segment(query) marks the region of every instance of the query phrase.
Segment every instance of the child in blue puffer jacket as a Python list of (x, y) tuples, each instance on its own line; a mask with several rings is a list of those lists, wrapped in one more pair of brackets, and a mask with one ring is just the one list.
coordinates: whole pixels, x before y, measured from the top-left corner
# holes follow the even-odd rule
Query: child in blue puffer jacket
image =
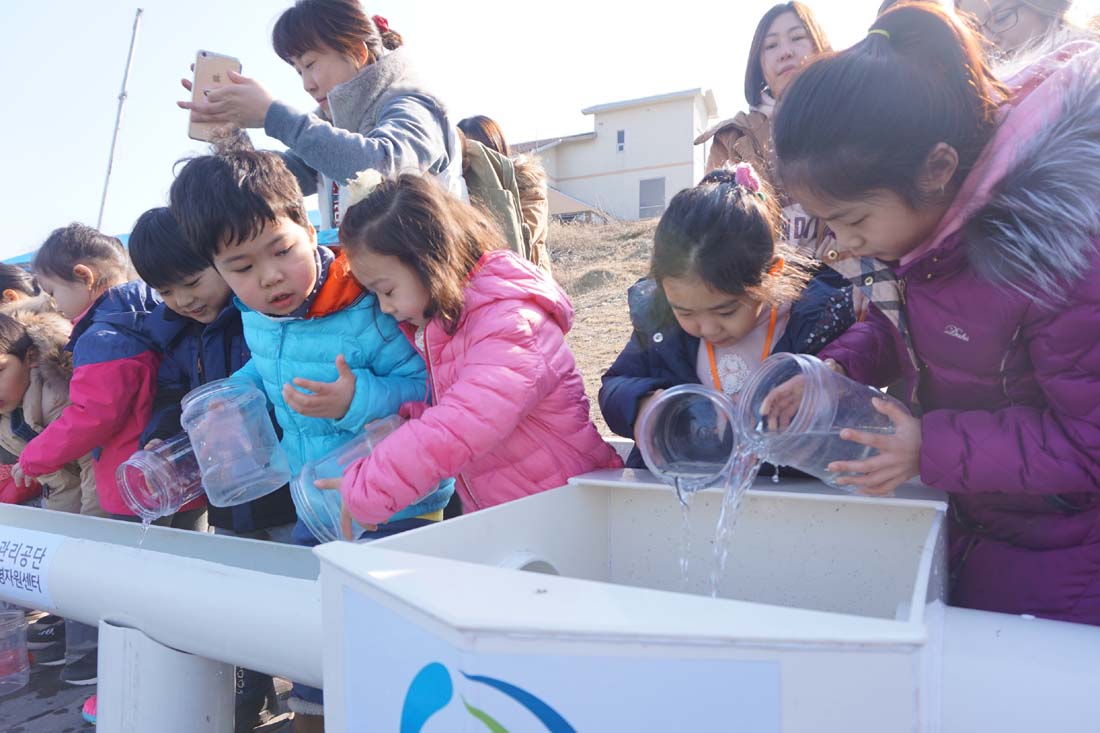
[[(163, 355), (158, 372), (152, 418), (141, 437), (142, 446), (153, 440), (165, 440), (181, 433), (181, 398), (193, 389), (212, 381), (227, 378), (249, 361), (250, 353), (245, 341), (240, 311), (231, 303), (232, 293), (222, 277), (191, 250), (168, 207), (159, 207), (146, 212), (136, 222), (129, 240), (130, 259), (141, 278), (158, 292), (163, 299), (146, 320), (145, 327)], [(234, 507), (209, 506), (208, 516), (215, 533), (291, 544), (296, 515), (288, 485), (269, 494)], [(262, 711), (277, 702), (272, 677), (243, 668), (236, 669), (236, 710), (237, 730), (251, 729), (260, 724)]]

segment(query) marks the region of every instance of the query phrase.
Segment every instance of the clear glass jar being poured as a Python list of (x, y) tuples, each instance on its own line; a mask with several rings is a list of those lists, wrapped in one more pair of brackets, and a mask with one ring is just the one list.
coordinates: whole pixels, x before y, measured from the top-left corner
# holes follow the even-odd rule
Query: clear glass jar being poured
[(187, 433), (181, 433), (147, 450), (140, 450), (119, 466), (117, 473), (117, 481), (122, 499), (133, 512), (146, 524), (174, 514), (186, 505), (202, 496), (204, 492), (200, 469)]
[(291, 483), (291, 490), (299, 518), (314, 537), (322, 543), (359, 538), (366, 530), (353, 520), (351, 530), (352, 538), (345, 537), (341, 528), (342, 498), (339, 490), (321, 490), (316, 487), (316, 481), (322, 479), (340, 479), (348, 466), (360, 459), (369, 456), (378, 444), (404, 423), (404, 418), (394, 415), (367, 424), (362, 432), (356, 435), (352, 440), (319, 459), (306, 463), (300, 472)]
[(771, 356), (758, 367), (735, 399), (697, 385), (684, 385), (665, 391), (649, 403), (641, 418), (636, 441), (648, 468), (660, 479), (690, 493), (749, 473), (748, 463), (767, 461), (797, 469), (843, 491), (852, 491), (835, 483), (840, 476), (826, 469), (834, 461), (860, 461), (875, 455), (875, 449), (839, 437), (842, 429), (887, 433), (895, 431), (890, 419), (874, 408), (872, 399), (890, 399), (878, 390), (840, 375), (813, 356), (783, 353)]
[(269, 494), (287, 483), (290, 478), (289, 461), (278, 440), (268, 409), (265, 395), (252, 385), (229, 379), (213, 381), (190, 392), (183, 398), (181, 423), (189, 436), (202, 473), (202, 481), (211, 504), (221, 507), (236, 506)]

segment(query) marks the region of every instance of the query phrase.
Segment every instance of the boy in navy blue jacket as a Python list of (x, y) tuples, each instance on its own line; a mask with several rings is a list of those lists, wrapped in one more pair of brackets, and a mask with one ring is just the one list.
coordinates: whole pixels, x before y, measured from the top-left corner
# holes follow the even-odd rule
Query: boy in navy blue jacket
[[(241, 314), (231, 301), (232, 293), (222, 277), (189, 247), (168, 207), (147, 210), (136, 223), (129, 241), (130, 258), (139, 274), (164, 300), (146, 320), (146, 329), (164, 355), (157, 376), (157, 389), (152, 418), (142, 436), (142, 444), (168, 438), (180, 433), (181, 398), (188, 392), (210, 381), (227, 378), (249, 360), (250, 353), (243, 334)], [(288, 543), (297, 518), (289, 489), (286, 485), (271, 494), (235, 507), (209, 507), (209, 523), (221, 534)], [(237, 669), (237, 730), (252, 730), (267, 697), (275, 701), (271, 678), (249, 670)]]

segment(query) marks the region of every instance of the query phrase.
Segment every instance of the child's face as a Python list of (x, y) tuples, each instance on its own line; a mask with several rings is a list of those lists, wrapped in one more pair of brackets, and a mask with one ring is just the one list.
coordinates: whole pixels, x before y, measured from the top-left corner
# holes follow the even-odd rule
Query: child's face
[(800, 188), (791, 190), (792, 196), (803, 206), (807, 213), (824, 221), (835, 234), (839, 248), (852, 255), (863, 257), (872, 257), (888, 262), (897, 261), (917, 248), (929, 238), (945, 212), (946, 206), (931, 206), (914, 209), (895, 192), (883, 190), (875, 191), (856, 201), (839, 201), (822, 198)]
[(209, 267), (199, 272), (187, 277), (176, 283), (158, 288), (158, 292), (170, 309), (178, 314), (205, 324), (212, 323), (228, 303), (231, 295), (230, 287), (214, 267)]
[[(78, 279), (74, 281), (68, 281), (42, 274), (36, 274), (36, 278), (42, 288), (54, 301), (59, 312), (71, 321), (86, 311), (98, 295), (93, 287), (94, 277), (85, 265), (77, 265), (74, 269), (74, 274)], [(86, 277), (80, 277), (86, 273), (91, 276), (90, 280)]]
[(29, 385), (30, 377), (30, 369), (24, 362), (15, 355), (3, 354), (0, 358), (0, 414), (5, 415), (10, 414), (20, 407)]
[(418, 327), (425, 326), (430, 319), (425, 314), (430, 305), (430, 294), (414, 270), (400, 261), (397, 257), (377, 254), (366, 250), (347, 255), (352, 273), (363, 286), (376, 294), (381, 310), (399, 322), (407, 322)]
[(252, 238), (233, 245), (220, 247), (214, 259), (215, 267), (233, 292), (249, 308), (268, 315), (281, 316), (289, 315), (303, 304), (315, 286), (318, 274), (315, 259), (316, 244), (315, 233), (285, 217), (269, 223)]
[(716, 290), (697, 277), (689, 276), (683, 278), (669, 277), (660, 282), (666, 297), (681, 328), (690, 335), (704, 340), (718, 347), (730, 346), (748, 335), (757, 323), (764, 304), (745, 295), (733, 295)]
[(293, 66), (301, 77), (304, 89), (319, 105), (325, 113), (331, 115), (328, 105), (327, 96), (335, 87), (352, 79), (360, 72), (360, 65), (353, 59), (325, 45), (320, 48), (307, 51), (300, 56), (291, 59)]

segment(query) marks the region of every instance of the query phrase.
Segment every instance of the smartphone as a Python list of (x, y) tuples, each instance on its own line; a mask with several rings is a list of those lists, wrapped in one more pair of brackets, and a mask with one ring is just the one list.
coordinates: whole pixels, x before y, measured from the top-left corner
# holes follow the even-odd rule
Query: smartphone
[[(228, 56), (207, 51), (199, 50), (196, 57), (192, 91), (192, 101), (197, 102), (202, 100), (206, 90), (229, 83), (228, 72), (233, 71), (238, 73), (242, 72), (242, 64), (238, 59)], [(189, 135), (191, 139), (208, 142), (213, 140), (215, 132), (218, 128), (225, 127), (224, 123), (203, 123), (189, 122)]]

